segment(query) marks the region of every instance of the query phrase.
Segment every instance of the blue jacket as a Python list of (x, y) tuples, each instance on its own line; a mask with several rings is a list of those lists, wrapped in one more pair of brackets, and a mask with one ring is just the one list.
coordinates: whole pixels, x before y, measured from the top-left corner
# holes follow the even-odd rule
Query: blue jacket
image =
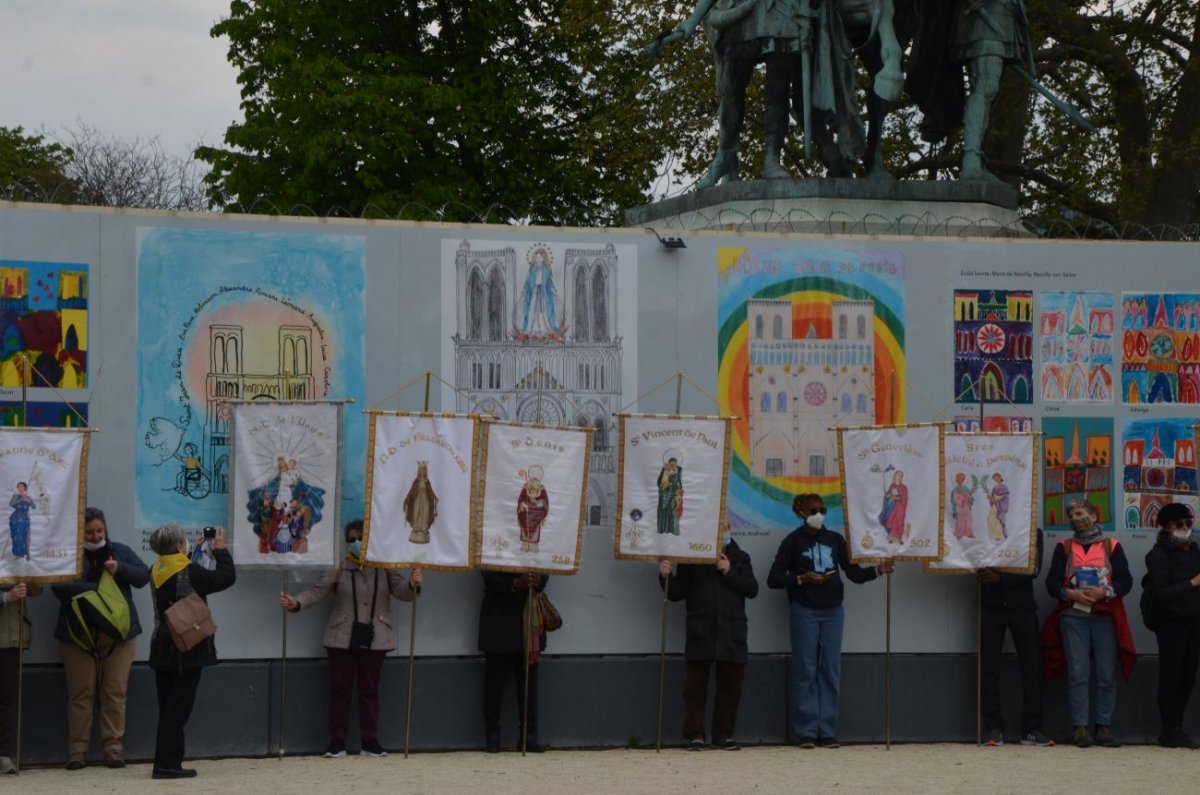
[(110, 540), (105, 548), (94, 553), (84, 551), (83, 579), (76, 582), (54, 585), (51, 590), (61, 602), (54, 637), (63, 642), (72, 642), (66, 625), (69, 600), (75, 595), (94, 588), (104, 570), (104, 562), (110, 556), (117, 560), (118, 566), (114, 578), (129, 604), (131, 621), (129, 638), (133, 638), (142, 633), (137, 611), (132, 598), (132, 588), (142, 588), (148, 583), (150, 574), (148, 566), (130, 547)]

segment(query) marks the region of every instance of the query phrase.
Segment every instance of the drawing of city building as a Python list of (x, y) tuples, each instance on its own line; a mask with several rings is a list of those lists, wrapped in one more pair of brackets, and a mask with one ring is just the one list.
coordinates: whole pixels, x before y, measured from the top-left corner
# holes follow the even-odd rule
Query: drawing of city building
[(1044, 499), (1044, 528), (1050, 530), (1067, 529), (1066, 506), (1076, 499), (1086, 500), (1096, 509), (1101, 523), (1110, 522), (1112, 515), (1111, 491), (1112, 455), (1112, 424), (1109, 418), (1068, 419), (1064, 418), (1047, 418), (1043, 421)]
[(254, 373), (244, 371), (247, 367), (243, 325), (209, 325), (208, 368), (204, 409), (202, 447), (200, 454), (201, 474), (210, 477), (210, 492), (227, 493), (229, 464), (229, 400), (316, 400), (312, 368), (312, 327), (285, 324), (277, 328), (275, 372)]
[(954, 294), (954, 348), (955, 402), (1008, 402), (1022, 404), (1031, 403), (1032, 361), (1032, 292), (1026, 291), (988, 290), (984, 291), (956, 290)]
[(1181, 502), (1190, 506), (1194, 513), (1197, 507), (1197, 474), (1194, 437), (1191, 426), (1195, 420), (1141, 420), (1127, 421), (1124, 431), (1123, 485), (1124, 489), (1124, 522), (1126, 529), (1155, 528), (1159, 509), (1170, 502)]
[(610, 525), (614, 518), (616, 482), (615, 414), (621, 407), (622, 338), (619, 334), (617, 304), (618, 256), (612, 244), (599, 248), (566, 248), (560, 265), (549, 246), (533, 243), (522, 257), (515, 246), (475, 250), (464, 240), (455, 252), (457, 330), (453, 336), (457, 409), (461, 412), (489, 411), (499, 418), (551, 425), (572, 425), (594, 429), (585, 516), (587, 525)]
[(1122, 392), (1125, 403), (1200, 403), (1200, 295), (1166, 293), (1162, 294), (1124, 294), (1122, 302), (1123, 357), (1122, 366)]
[(1113, 398), (1113, 343), (1114, 313), (1112, 295), (1104, 293), (1046, 293), (1041, 295), (1040, 329), (1041, 335), (1041, 394), (1044, 401), (1084, 401), (1107, 402)]
[(751, 471), (756, 477), (833, 476), (837, 474), (836, 439), (828, 429), (839, 426), (867, 425), (875, 423), (874, 366), (874, 302), (870, 300), (834, 300), (831, 305), (831, 337), (819, 337), (816, 324), (811, 322), (799, 337), (794, 336), (793, 303), (789, 300), (751, 299), (747, 301), (749, 381), (748, 388)]

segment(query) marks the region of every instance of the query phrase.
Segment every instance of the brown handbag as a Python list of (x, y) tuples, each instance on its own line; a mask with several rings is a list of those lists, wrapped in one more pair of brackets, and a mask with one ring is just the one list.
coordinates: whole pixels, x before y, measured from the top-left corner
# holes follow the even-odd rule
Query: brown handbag
[(177, 575), (177, 593), (184, 593), (172, 605), (163, 611), (162, 616), (170, 632), (176, 648), (182, 653), (190, 650), (205, 640), (215, 635), (217, 629), (208, 606), (204, 600), (191, 589), (190, 581), (186, 568)]
[(537, 594), (536, 603), (539, 614), (541, 627), (544, 631), (549, 632), (555, 631), (561, 628), (563, 624), (563, 620), (560, 613), (550, 600), (546, 594), (543, 592)]

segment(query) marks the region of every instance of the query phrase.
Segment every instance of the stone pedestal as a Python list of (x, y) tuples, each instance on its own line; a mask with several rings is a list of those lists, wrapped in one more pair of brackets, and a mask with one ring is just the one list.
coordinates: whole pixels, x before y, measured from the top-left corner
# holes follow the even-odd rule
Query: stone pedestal
[(974, 181), (885, 180), (820, 178), (741, 181), (727, 183), (627, 210), (625, 226), (667, 229), (943, 236), (981, 236), (1032, 237), (1017, 215), (1018, 193), (1010, 187)]

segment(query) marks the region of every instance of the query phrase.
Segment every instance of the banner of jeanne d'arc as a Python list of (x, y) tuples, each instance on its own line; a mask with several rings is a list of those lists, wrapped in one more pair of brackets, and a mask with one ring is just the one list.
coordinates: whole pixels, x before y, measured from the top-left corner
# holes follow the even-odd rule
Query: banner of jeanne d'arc
[(942, 425), (912, 425), (837, 430), (842, 493), (845, 509), (845, 533), (852, 561), (859, 562), (888, 558), (907, 560), (936, 560), (941, 558), (942, 494), (941, 474), (943, 431)]
[(1038, 437), (1032, 433), (1014, 434), (951, 434), (944, 436), (943, 507), (942, 541), (945, 554), (941, 561), (928, 564), (928, 571), (966, 573), (989, 567), (1023, 572), (1031, 570), (1036, 563), (1036, 542)]
[(636, 415), (619, 417), (618, 516), (613, 549), (616, 559), (670, 560), (700, 562), (714, 562), (721, 548), (729, 456), (730, 418), (714, 417)]
[(460, 571), (470, 570), (473, 533), (472, 510), (476, 477), (474, 452), (478, 431), (478, 421), (475, 417), (399, 412), (369, 412), (367, 479), (367, 511), (365, 519), (364, 556), (369, 564), (387, 567), (418, 567), (441, 570)]
[(543, 572), (547, 574), (574, 574), (578, 569), (592, 433), (590, 429), (543, 426), (487, 421), (484, 434), (482, 484), (477, 561), (483, 569)]
[(233, 553), (240, 567), (296, 567), (333, 565), (336, 559), (339, 519), (342, 404), (329, 402), (275, 403), (230, 403), (234, 441), (230, 516)]
[(5, 428), (0, 431), (0, 487), (8, 505), (7, 525), (0, 523), (0, 584), (78, 580), (81, 573), (81, 551), (87, 458), (90, 432), (85, 430)]

